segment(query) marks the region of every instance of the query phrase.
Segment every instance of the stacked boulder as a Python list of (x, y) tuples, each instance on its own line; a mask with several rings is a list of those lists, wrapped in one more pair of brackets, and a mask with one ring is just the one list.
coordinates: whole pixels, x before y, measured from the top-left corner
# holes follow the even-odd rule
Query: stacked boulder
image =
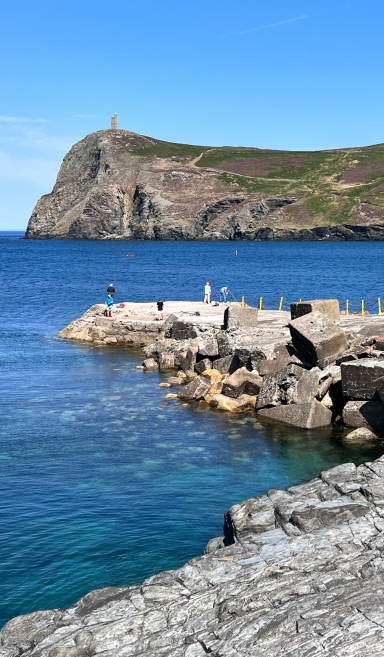
[(258, 327), (258, 310), (253, 308), (230, 308), (226, 310), (222, 329), (194, 324), (170, 317), (163, 338), (147, 348), (147, 369), (153, 368), (155, 358), (161, 371), (180, 370), (168, 380), (169, 386), (183, 386), (177, 397), (184, 402), (194, 401), (222, 410), (234, 412), (254, 410), (260, 420), (272, 421), (305, 429), (312, 429), (329, 426), (332, 421), (343, 423), (348, 427), (379, 432), (384, 429), (384, 338), (359, 336), (355, 333), (348, 333), (339, 326), (340, 314), (338, 302), (334, 300), (314, 300), (291, 305), (291, 320), (285, 330), (268, 330)]

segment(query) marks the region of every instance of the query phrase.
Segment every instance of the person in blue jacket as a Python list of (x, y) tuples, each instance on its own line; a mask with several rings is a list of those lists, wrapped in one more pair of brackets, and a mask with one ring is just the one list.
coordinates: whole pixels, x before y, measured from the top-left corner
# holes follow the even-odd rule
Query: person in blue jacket
[(107, 306), (106, 315), (107, 316), (112, 317), (112, 312), (114, 303), (114, 299), (112, 295), (110, 294), (108, 294), (106, 301)]

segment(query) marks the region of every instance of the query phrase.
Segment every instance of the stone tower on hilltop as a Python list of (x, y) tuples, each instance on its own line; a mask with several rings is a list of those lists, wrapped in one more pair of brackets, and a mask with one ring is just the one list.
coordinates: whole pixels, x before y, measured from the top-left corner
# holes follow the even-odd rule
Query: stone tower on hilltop
[(111, 117), (111, 130), (117, 130), (118, 128), (118, 124), (117, 115), (115, 112), (114, 116)]

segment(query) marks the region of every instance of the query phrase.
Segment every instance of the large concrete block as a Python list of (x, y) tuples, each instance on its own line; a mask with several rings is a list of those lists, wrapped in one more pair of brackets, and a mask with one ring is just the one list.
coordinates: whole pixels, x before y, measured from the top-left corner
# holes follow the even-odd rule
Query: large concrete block
[(263, 376), (276, 372), (282, 369), (288, 365), (291, 356), (286, 346), (282, 345), (275, 349), (275, 359), (269, 359), (261, 360), (259, 366), (258, 370), (260, 375)]
[(160, 371), (167, 371), (175, 369), (175, 357), (173, 353), (166, 352), (162, 352), (160, 355), (159, 360), (159, 367)]
[(245, 367), (237, 370), (226, 379), (223, 383), (223, 394), (232, 398), (237, 398), (244, 393), (250, 395), (258, 395), (262, 384), (263, 379), (259, 375), (249, 371)]
[(184, 387), (178, 394), (178, 398), (184, 401), (188, 401), (204, 399), (204, 398), (209, 392), (213, 383), (208, 379), (202, 376), (199, 376), (191, 382)]
[(332, 363), (347, 350), (348, 346), (347, 338), (343, 330), (333, 322), (320, 313), (313, 312), (289, 322), (289, 327), (293, 345), (297, 351), (303, 355), (311, 364), (324, 368)]
[(187, 322), (180, 320), (176, 320), (172, 322), (171, 333), (171, 338), (178, 340), (183, 340), (192, 339), (197, 337), (198, 333), (195, 327), (191, 324)]
[(364, 427), (370, 429), (375, 432), (384, 432), (384, 404), (380, 401), (349, 401), (344, 407), (342, 415), (343, 421), (346, 426), (354, 429)]
[(311, 401), (313, 402), (300, 404), (291, 404), (260, 409), (257, 413), (257, 418), (271, 420), (279, 423), (306, 429), (312, 429), (327, 426), (331, 423), (332, 415), (331, 411), (322, 404), (316, 400)]
[(206, 339), (199, 345), (198, 352), (200, 356), (204, 357), (215, 358), (219, 356), (218, 344), (217, 339), (213, 336), (211, 336)]
[(264, 376), (257, 402), (256, 409), (284, 404), (300, 404), (310, 402), (315, 398), (318, 387), (319, 377), (319, 370), (313, 370), (309, 371), (293, 364), (284, 368), (277, 372)]
[(224, 329), (233, 328), (253, 328), (257, 327), (258, 315), (258, 309), (250, 306), (242, 306), (230, 306), (225, 309), (224, 314)]
[(234, 354), (229, 355), (218, 359), (213, 362), (213, 367), (217, 370), (222, 374), (231, 374), (237, 370), (238, 370), (240, 366), (240, 362), (238, 356)]
[(353, 399), (364, 400), (381, 399), (384, 394), (384, 360), (369, 358), (365, 358), (357, 360), (341, 363), (341, 374), (343, 395)]
[(207, 370), (212, 369), (212, 361), (208, 358), (204, 358), (204, 359), (195, 364), (195, 370), (198, 374), (202, 374), (203, 372)]
[(315, 299), (317, 300), (304, 301), (295, 303), (291, 303), (291, 319), (293, 320), (312, 312), (320, 312), (329, 319), (334, 320), (340, 320), (340, 309), (338, 299)]
[(180, 352), (178, 359), (180, 367), (188, 376), (192, 376), (195, 370), (197, 352), (198, 348), (196, 345), (191, 345), (187, 351)]

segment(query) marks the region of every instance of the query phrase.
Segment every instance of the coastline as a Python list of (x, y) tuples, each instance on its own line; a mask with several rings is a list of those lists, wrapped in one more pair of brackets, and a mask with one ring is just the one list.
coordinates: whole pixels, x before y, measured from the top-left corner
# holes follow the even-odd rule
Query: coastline
[(224, 536), (210, 541), (204, 555), (191, 560), (178, 570), (162, 572), (146, 580), (141, 586), (111, 587), (90, 592), (70, 608), (36, 612), (14, 618), (5, 625), (0, 634), (2, 657), (21, 655), (25, 657), (78, 657), (100, 654), (104, 657), (124, 657), (128, 655), (202, 657), (207, 654), (222, 656), (243, 655), (273, 657), (312, 655), (346, 656), (381, 655), (384, 645), (384, 628), (381, 622), (384, 606), (382, 575), (384, 567), (384, 456), (359, 467), (346, 463), (321, 473), (317, 479), (284, 491), (275, 489), (260, 497), (250, 499), (231, 508), (225, 516)]
[[(14, 618), (3, 629), (1, 635), (2, 657), (24, 656), (80, 656), (100, 653), (106, 656), (147, 655), (182, 656), (254, 654), (280, 657), (284, 654), (360, 655), (373, 646), (382, 651), (384, 644), (383, 628), (375, 622), (382, 605), (380, 582), (384, 544), (384, 456), (375, 461), (357, 467), (349, 463), (324, 471), (316, 480), (284, 490), (274, 490), (234, 506), (224, 516), (224, 536), (210, 540), (204, 556), (194, 558), (177, 571), (166, 571), (149, 578), (141, 586), (111, 587), (89, 593), (71, 608), (37, 612)], [(288, 313), (241, 308), (240, 304), (228, 304), (227, 317), (223, 316), (223, 306), (206, 308), (199, 317), (190, 302), (173, 302), (180, 316), (172, 315), (164, 324), (154, 321), (155, 312), (151, 304), (128, 304), (112, 321), (102, 316), (103, 306), (95, 306), (61, 332), (59, 336), (101, 344), (144, 345), (149, 359), (158, 358), (160, 369), (164, 354), (174, 356), (173, 366), (166, 365), (163, 371), (185, 368), (188, 381), (181, 391), (210, 375), (219, 359), (239, 358), (237, 373), (258, 361), (258, 370), (293, 367), (304, 372), (325, 371), (330, 365), (314, 368), (304, 360), (298, 366), (299, 351), (290, 355), (294, 362), (283, 367), (275, 348), (287, 348), (292, 340)], [(348, 336), (347, 362), (381, 361), (378, 338), (384, 327), (379, 316), (353, 316), (329, 321)], [(212, 367), (201, 374), (190, 369), (210, 359)], [(212, 407), (205, 392), (202, 400), (193, 395), (189, 401)], [(327, 392), (339, 383), (332, 376), (318, 382), (327, 383)], [(215, 353), (215, 341), (223, 347), (225, 340), (228, 356)], [(377, 601), (370, 603), (372, 586), (378, 589)], [(231, 375), (227, 372), (219, 383), (226, 383)], [(324, 311), (330, 313), (330, 306), (322, 301)]]

